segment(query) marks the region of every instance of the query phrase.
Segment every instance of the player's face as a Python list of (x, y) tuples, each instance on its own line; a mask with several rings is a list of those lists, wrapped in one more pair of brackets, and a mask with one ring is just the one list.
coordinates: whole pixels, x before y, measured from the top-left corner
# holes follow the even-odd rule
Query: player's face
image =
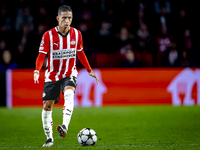
[(72, 12), (68, 11), (66, 12), (61, 12), (61, 16), (60, 14), (57, 18), (59, 27), (63, 28), (67, 28), (68, 29), (71, 24), (72, 20)]

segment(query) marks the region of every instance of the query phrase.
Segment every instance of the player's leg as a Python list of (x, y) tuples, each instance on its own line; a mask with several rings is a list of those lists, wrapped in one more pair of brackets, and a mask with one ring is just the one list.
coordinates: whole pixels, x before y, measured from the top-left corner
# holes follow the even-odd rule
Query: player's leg
[(53, 104), (58, 102), (60, 91), (60, 87), (59, 82), (48, 82), (44, 84), (43, 102), (42, 119), (43, 126), (44, 132), (47, 138), (47, 140), (43, 146), (43, 147), (52, 146), (53, 144), (53, 132), (52, 128), (53, 124), (52, 113)]
[(53, 132), (52, 128), (53, 124), (52, 115), (52, 110), (54, 102), (54, 100), (45, 100), (47, 101), (43, 101), (42, 119), (43, 126), (44, 132), (47, 138), (47, 140), (43, 146), (52, 146), (53, 144)]
[(74, 94), (76, 86), (76, 78), (74, 77), (70, 77), (66, 79), (64, 79), (62, 86), (64, 86), (60, 89), (63, 89), (64, 98), (63, 115), (63, 124), (62, 126), (58, 125), (57, 128), (57, 129), (60, 134), (60, 136), (64, 138), (66, 136), (68, 128), (70, 122), (74, 107)]
[(66, 127), (67, 130), (70, 122), (74, 107), (74, 96), (75, 88), (71, 86), (66, 86), (64, 89), (64, 98), (65, 102), (64, 100), (63, 115), (63, 123)]

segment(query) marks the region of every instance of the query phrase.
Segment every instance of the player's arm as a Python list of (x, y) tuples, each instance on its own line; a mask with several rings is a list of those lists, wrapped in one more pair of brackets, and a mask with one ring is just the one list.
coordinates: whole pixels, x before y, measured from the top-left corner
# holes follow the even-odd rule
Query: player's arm
[(86, 56), (83, 50), (83, 45), (81, 32), (79, 30), (78, 32), (79, 36), (77, 37), (79, 37), (77, 47), (77, 55), (80, 61), (89, 73), (89, 75), (95, 78), (98, 85), (98, 82), (100, 82), (100, 80), (97, 76), (92, 70), (92, 68), (91, 68)]
[(37, 57), (36, 62), (35, 66), (36, 65), (34, 72), (33, 78), (34, 76), (34, 81), (35, 83), (39, 83), (39, 79), (38, 81), (39, 77), (40, 71), (42, 68), (44, 61), (44, 60), (49, 49), (49, 38), (47, 32), (43, 35), (40, 45), (39, 50), (39, 55)]
[(92, 68), (91, 68), (86, 56), (83, 50), (83, 48), (81, 51), (77, 51), (77, 55), (80, 61), (89, 73), (89, 75), (95, 78), (98, 85), (98, 82), (100, 82), (100, 80), (97, 76), (92, 70)]
[(34, 83), (39, 83), (39, 79), (38, 81), (39, 78), (39, 75), (40, 71), (42, 68), (44, 61), (44, 60), (46, 56), (47, 55), (43, 53), (39, 53), (39, 54), (36, 60), (36, 69), (34, 71)]

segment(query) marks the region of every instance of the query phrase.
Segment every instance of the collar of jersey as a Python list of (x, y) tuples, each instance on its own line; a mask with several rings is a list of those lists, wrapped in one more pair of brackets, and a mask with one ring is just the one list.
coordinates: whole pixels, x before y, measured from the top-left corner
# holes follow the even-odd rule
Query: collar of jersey
[(58, 33), (59, 34), (63, 37), (65, 37), (69, 34), (70, 28), (69, 29), (65, 35), (61, 34), (57, 28), (58, 27), (55, 28)]

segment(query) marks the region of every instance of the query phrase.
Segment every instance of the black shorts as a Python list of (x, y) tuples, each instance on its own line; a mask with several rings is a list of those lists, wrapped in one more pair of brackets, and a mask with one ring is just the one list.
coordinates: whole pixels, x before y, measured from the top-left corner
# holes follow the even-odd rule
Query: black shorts
[(76, 77), (72, 76), (72, 77), (70, 76), (65, 78), (64, 78), (58, 81), (50, 82), (46, 82), (44, 83), (43, 96), (43, 101), (48, 100), (55, 100), (55, 103), (58, 103), (60, 96), (60, 89), (62, 92), (62, 94), (64, 94), (63, 91), (66, 86), (73, 86), (76, 90), (77, 81)]

